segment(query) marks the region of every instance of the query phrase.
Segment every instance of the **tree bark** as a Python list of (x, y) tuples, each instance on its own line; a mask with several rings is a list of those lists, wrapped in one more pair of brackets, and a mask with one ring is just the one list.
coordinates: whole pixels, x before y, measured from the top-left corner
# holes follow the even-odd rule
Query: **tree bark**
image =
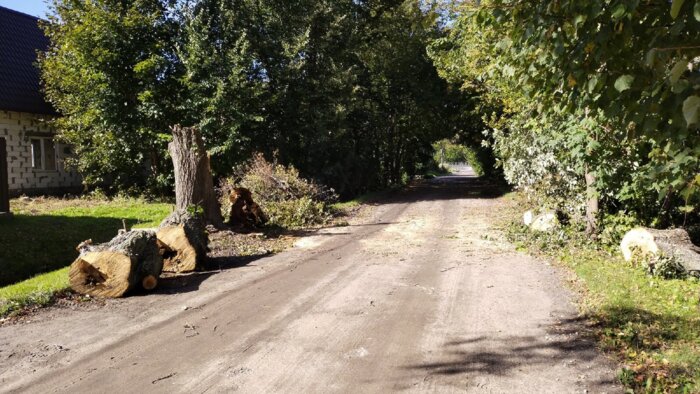
[(176, 207), (178, 211), (187, 211), (192, 207), (201, 207), (203, 211), (203, 217), (206, 222), (220, 228), (223, 223), (220, 207), (216, 197), (210, 165), (210, 159), (205, 149), (202, 137), (198, 130), (193, 127), (182, 127), (177, 125), (171, 128), (173, 140), (169, 145), (169, 150), (174, 164), (175, 176)]
[(587, 171), (585, 175), (587, 194), (586, 217), (586, 232), (589, 236), (597, 233), (598, 229), (598, 224), (599, 204), (598, 193), (596, 187), (596, 178), (594, 174), (589, 171)]
[(108, 243), (100, 245), (92, 245), (88, 240), (77, 247), (81, 255), (71, 264), (69, 272), (69, 281), (72, 288), (79, 293), (102, 297), (116, 298), (124, 296), (128, 292), (140, 286), (147, 290), (152, 290), (156, 286), (163, 267), (163, 259), (160, 255), (155, 232), (151, 231), (136, 230), (120, 234)]

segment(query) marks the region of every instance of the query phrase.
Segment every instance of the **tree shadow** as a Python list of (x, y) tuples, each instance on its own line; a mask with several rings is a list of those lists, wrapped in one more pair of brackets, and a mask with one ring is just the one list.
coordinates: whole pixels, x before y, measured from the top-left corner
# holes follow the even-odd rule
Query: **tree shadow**
[(431, 179), (415, 180), (405, 187), (400, 189), (390, 190), (379, 194), (371, 199), (363, 202), (365, 204), (375, 206), (391, 203), (411, 203), (425, 201), (433, 201), (467, 199), (498, 199), (512, 190), (509, 186), (500, 181), (469, 175), (446, 175)]
[[(597, 326), (606, 345), (617, 347), (628, 347), (638, 351), (652, 352), (660, 349), (672, 342), (678, 340), (688, 340), (696, 342), (700, 339), (700, 318), (691, 319), (671, 314), (661, 314), (631, 306), (615, 306), (617, 307), (606, 308), (590, 317), (597, 322)], [(700, 308), (696, 311), (700, 313)]]
[[(540, 365), (546, 366), (564, 363), (583, 363), (592, 361), (599, 356), (594, 340), (590, 336), (581, 334), (587, 332), (586, 319), (575, 318), (562, 321), (558, 324), (548, 328), (546, 336), (542, 337), (526, 335), (519, 336), (485, 335), (454, 339), (445, 343), (438, 359), (430, 362), (405, 366), (405, 369), (422, 372), (434, 376), (448, 376), (463, 375), (467, 377), (476, 377), (485, 375), (500, 376), (507, 376), (526, 366)], [(606, 385), (615, 384), (612, 378), (606, 381), (594, 382), (594, 384)]]
[(211, 277), (228, 270), (245, 267), (257, 260), (275, 254), (273, 253), (260, 253), (262, 254), (243, 256), (221, 256), (209, 257), (203, 265), (202, 270), (189, 273), (178, 274), (172, 273), (163, 273), (159, 279), (157, 288), (152, 291), (145, 291), (141, 289), (133, 292), (131, 296), (143, 296), (153, 294), (169, 294), (186, 293), (198, 291), (202, 283)]

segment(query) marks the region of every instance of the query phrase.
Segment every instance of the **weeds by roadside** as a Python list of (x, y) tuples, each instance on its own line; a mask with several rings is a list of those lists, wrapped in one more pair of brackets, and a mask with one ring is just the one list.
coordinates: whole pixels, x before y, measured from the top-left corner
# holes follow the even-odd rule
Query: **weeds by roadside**
[(631, 392), (658, 393), (696, 393), (700, 388), (700, 281), (694, 278), (670, 280), (650, 275), (645, 268), (633, 263), (625, 262), (617, 250), (619, 240), (631, 223), (619, 219), (617, 226), (611, 225), (603, 232), (602, 241), (593, 242), (576, 226), (564, 226), (550, 233), (531, 231), (520, 223), (520, 212), (513, 211), (509, 216), (510, 223), (505, 230), (509, 240), (522, 250), (550, 257), (575, 273), (578, 279), (583, 314), (592, 320), (602, 348), (615, 356), (623, 365), (618, 377)]

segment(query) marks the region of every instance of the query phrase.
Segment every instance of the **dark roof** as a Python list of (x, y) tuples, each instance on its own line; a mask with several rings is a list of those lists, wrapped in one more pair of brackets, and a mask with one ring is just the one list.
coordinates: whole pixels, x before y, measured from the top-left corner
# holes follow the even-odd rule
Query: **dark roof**
[(16, 11), (5, 8), (0, 6), (0, 110), (7, 110), (46, 114), (55, 114), (55, 110), (45, 101), (40, 84), (40, 75), (37, 66), (37, 51), (42, 51), (47, 49), (50, 42), (38, 25), (39, 19)]

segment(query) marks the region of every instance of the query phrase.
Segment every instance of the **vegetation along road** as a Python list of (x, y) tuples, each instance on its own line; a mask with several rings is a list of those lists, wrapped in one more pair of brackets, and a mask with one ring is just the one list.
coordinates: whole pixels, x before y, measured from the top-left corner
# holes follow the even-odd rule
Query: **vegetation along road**
[(301, 238), (294, 249), (210, 276), (203, 274), (199, 280), (175, 294), (155, 294), (115, 301), (109, 308), (87, 307), (69, 311), (52, 308), (38, 312), (30, 322), (0, 327), (0, 391), (65, 392), (399, 392), (618, 392), (613, 365), (583, 335), (571, 294), (562, 284), (561, 272), (546, 263), (513, 250), (494, 227), (504, 206), (504, 200), (466, 170), (459, 175), (440, 177), (400, 192), (348, 226), (325, 229), (311, 237)]

